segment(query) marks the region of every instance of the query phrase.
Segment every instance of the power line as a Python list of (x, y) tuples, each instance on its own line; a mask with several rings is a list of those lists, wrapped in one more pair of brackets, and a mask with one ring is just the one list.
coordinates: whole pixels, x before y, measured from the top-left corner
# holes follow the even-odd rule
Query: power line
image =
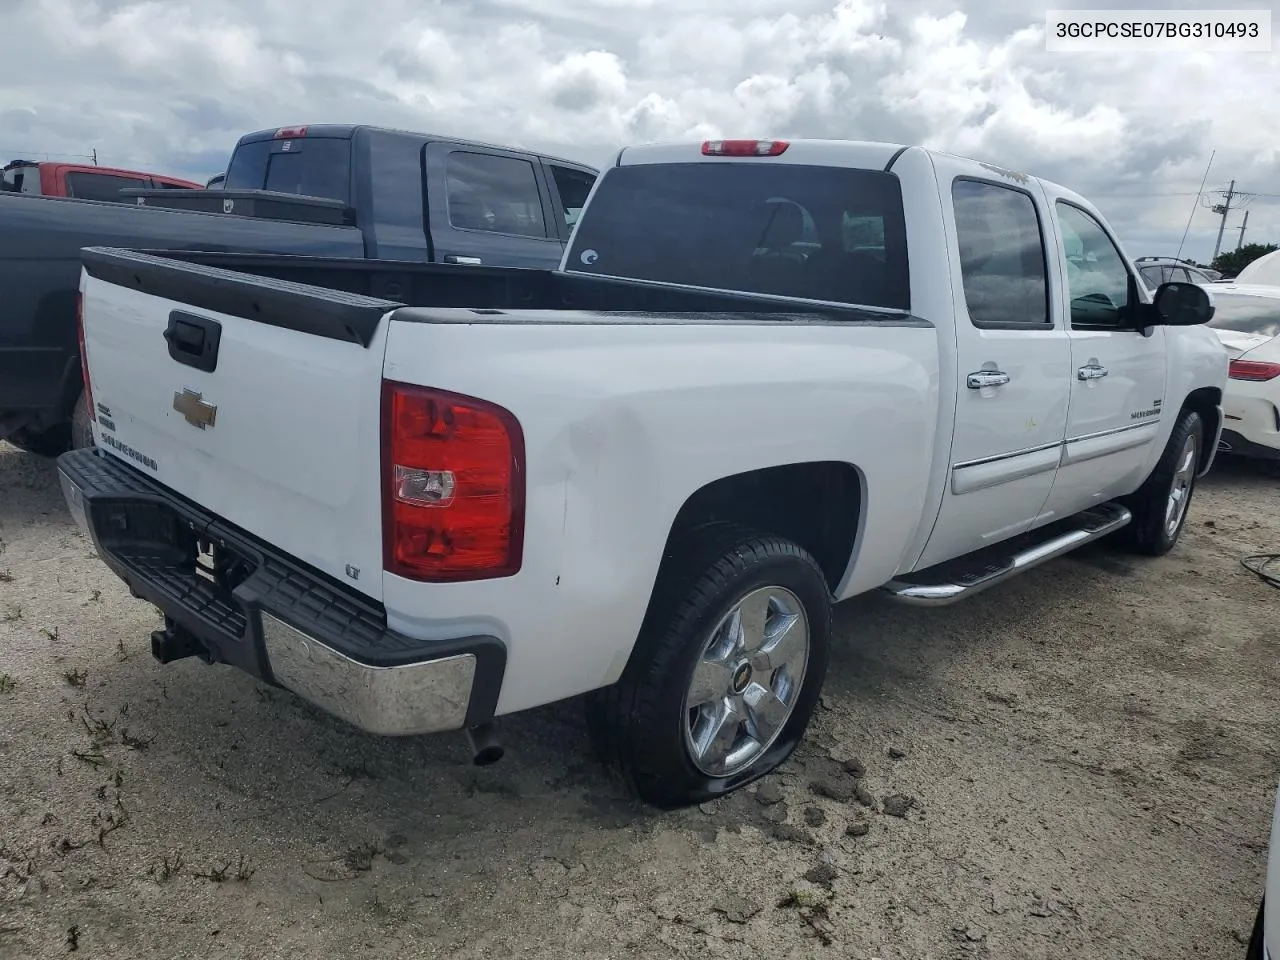
[[(1195, 204), (1193, 204), (1180, 242), (1176, 256), (1180, 258), (1195, 212)], [(1216, 148), (1211, 154), (1204, 174), (1200, 186), (1201, 193), (1211, 169), (1213, 160), (1216, 155)]]
[[(1105, 198), (1109, 199), (1120, 198), (1147, 199), (1154, 198), (1199, 197), (1204, 196), (1203, 192), (1184, 191), (1176, 192), (1160, 192), (1138, 193), (1129, 192), (1111, 193), (1103, 193), (1091, 191), (1087, 194), (1091, 198)], [(1251, 199), (1280, 200), (1280, 194), (1264, 193), (1248, 193), (1247, 196)], [(1234, 195), (1238, 197), (1246, 195), (1237, 190)], [(1225, 190), (1217, 192), (1225, 193)]]
[(81, 159), (93, 161), (96, 165), (98, 159), (96, 148), (89, 154), (81, 154), (34, 150), (16, 149), (0, 149), (0, 156), (35, 157), (54, 158)]
[(1120, 197), (1145, 198), (1186, 197), (1198, 197), (1202, 193), (1193, 191), (1159, 192), (1135, 193), (1137, 192), (1103, 193), (1089, 191), (1089, 197), (1105, 197), (1109, 198)]

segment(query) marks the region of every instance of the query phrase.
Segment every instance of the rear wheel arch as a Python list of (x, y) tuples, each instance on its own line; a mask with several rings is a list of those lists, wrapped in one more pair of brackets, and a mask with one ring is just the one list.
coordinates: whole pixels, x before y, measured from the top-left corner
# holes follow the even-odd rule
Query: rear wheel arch
[[(671, 601), (672, 595), (687, 587), (691, 572), (688, 553), (713, 556), (722, 544), (746, 533), (778, 537), (794, 543), (815, 560), (832, 597), (844, 577), (855, 552), (863, 514), (865, 482), (861, 470), (845, 461), (806, 461), (755, 469), (719, 478), (692, 492), (682, 504), (670, 526), (657, 567), (639, 632), (643, 632)], [(639, 646), (633, 642), (618, 676), (633, 668)]]
[(694, 491), (682, 505), (672, 523), (663, 552), (662, 563), (669, 561), (674, 547), (696, 536), (699, 528), (715, 524), (727, 524), (792, 541), (811, 555), (820, 567), (832, 595), (845, 575), (856, 545), (865, 499), (863, 474), (852, 464), (841, 461), (808, 461), (767, 467), (719, 478)]

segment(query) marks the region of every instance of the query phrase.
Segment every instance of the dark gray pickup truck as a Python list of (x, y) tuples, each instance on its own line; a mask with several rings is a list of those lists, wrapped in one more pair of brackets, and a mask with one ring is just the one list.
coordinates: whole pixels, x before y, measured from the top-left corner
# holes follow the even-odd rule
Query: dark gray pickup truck
[(574, 221), (599, 173), (593, 167), (513, 148), (360, 125), (325, 125), (264, 130), (246, 135), (236, 145), (222, 183), (212, 190), (131, 190), (132, 204), (0, 194), (0, 438), (33, 452), (51, 455), (87, 439), (76, 321), (81, 248), (103, 246), (224, 254), (253, 253), (511, 267), (556, 268)]

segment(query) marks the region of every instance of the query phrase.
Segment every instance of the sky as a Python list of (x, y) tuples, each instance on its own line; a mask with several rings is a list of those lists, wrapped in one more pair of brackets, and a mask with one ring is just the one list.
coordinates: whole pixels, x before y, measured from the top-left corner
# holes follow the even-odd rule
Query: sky
[[(1221, 219), (1206, 207), (1230, 181), (1251, 194), (1246, 242), (1280, 242), (1280, 46), (1269, 53), (1049, 53), (1045, 41), (1045, 6), (1010, 0), (893, 0), (493, 0), (0, 0), (4, 10), (0, 53), (0, 158), (64, 159), (97, 151), (100, 163), (203, 179), (221, 170), (241, 133), (286, 125), (364, 122), (540, 149), (603, 166), (625, 143), (710, 137), (823, 137), (921, 144), (1051, 179), (1090, 197), (1115, 225), (1130, 256), (1175, 254), (1191, 217), (1182, 256), (1208, 261)], [(1159, 9), (1229, 9), (1248, 5), (1160, 0)], [(1243, 212), (1231, 213), (1222, 249), (1234, 249)], [(1109, 7), (1105, 0), (1056, 0), (1055, 9)], [(1213, 152), (1204, 198), (1196, 196)]]

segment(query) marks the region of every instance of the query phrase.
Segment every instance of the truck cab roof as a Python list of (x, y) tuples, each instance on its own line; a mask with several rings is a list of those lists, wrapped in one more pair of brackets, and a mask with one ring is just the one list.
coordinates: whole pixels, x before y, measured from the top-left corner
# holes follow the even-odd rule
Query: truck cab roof
[[(715, 162), (752, 162), (890, 170), (901, 155), (909, 150), (922, 152), (932, 157), (947, 158), (975, 165), (1016, 186), (1038, 183), (1048, 195), (1068, 200), (1091, 211), (1095, 208), (1086, 198), (1055, 182), (994, 165), (985, 161), (915, 145), (892, 142), (797, 138), (782, 140), (743, 140), (725, 139), (652, 143), (621, 148), (615, 157), (614, 166), (710, 161)], [(771, 143), (775, 153), (747, 153), (753, 143), (765, 151)]]
[[(291, 126), (263, 129), (245, 134), (238, 140), (237, 145), (285, 138), (289, 136), (296, 138), (318, 138), (351, 139), (363, 131), (376, 132), (415, 139), (426, 142), (441, 141), (488, 150), (510, 150), (511, 146), (430, 133), (368, 124), (300, 124)], [(587, 164), (538, 151), (530, 150), (529, 154), (544, 160), (595, 173), (594, 168)]]

